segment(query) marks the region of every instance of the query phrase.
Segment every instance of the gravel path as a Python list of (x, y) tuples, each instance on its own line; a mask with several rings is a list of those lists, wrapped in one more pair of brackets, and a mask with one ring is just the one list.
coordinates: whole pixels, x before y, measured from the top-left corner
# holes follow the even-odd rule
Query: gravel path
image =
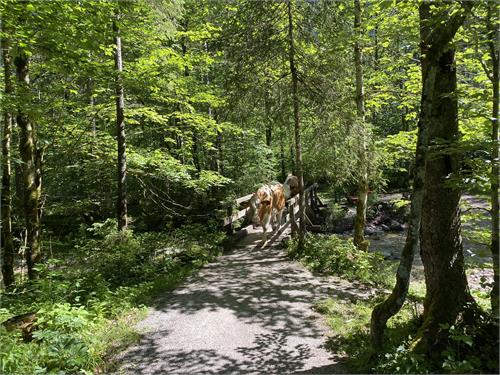
[(143, 332), (140, 342), (120, 355), (120, 372), (133, 374), (182, 373), (196, 374), (245, 373), (273, 374), (282, 373), (347, 373), (335, 357), (323, 347), (328, 329), (319, 315), (311, 309), (313, 303), (328, 296), (334, 297), (361, 298), (365, 297), (359, 286), (349, 283), (332, 284), (332, 279), (315, 277), (298, 263), (287, 259), (284, 252), (277, 246), (280, 235), (264, 247), (259, 247), (257, 234), (251, 232), (241, 245), (230, 253), (220, 257), (216, 263), (209, 264), (187, 280), (181, 287), (161, 297), (146, 319), (139, 324), (139, 330)]

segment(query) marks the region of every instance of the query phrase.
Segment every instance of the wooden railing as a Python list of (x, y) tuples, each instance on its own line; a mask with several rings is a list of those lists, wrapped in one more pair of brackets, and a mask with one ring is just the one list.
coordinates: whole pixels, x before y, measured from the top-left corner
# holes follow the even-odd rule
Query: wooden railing
[[(227, 209), (227, 216), (223, 218), (223, 222), (222, 224), (226, 232), (231, 235), (234, 233), (234, 222), (248, 216), (250, 208), (248, 203), (254, 194), (248, 194), (248, 195), (238, 198), (235, 201), (239, 207), (247, 205), (246, 207), (242, 208), (235, 212), (233, 212), (233, 205)], [(313, 228), (318, 226), (313, 224), (313, 220), (310, 219), (315, 216), (318, 209), (323, 206), (317, 194), (318, 183), (314, 183), (304, 190), (305, 212), (305, 217), (306, 225)], [(300, 197), (298, 194), (286, 201), (286, 205), (288, 213), (285, 218), (285, 224), (290, 220), (292, 235), (294, 235), (298, 230), (297, 220), (300, 218), (299, 211), (299, 201)]]

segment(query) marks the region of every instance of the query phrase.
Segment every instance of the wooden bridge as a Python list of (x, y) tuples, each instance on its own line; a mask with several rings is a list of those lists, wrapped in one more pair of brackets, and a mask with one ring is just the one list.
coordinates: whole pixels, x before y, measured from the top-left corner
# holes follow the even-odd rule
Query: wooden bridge
[[(267, 241), (262, 242), (262, 227), (253, 228), (249, 202), (253, 195), (253, 193), (236, 199), (233, 203), (227, 210), (227, 216), (222, 219), (222, 225), (237, 247), (247, 247), (251, 248), (258, 247), (269, 247), (279, 245), (283, 240), (295, 235), (299, 231), (298, 222), (300, 218), (299, 207), (299, 193), (286, 201), (286, 207), (280, 227), (275, 231), (271, 233)], [(321, 230), (321, 223), (323, 220), (321, 216), (321, 208), (327, 206), (321, 202), (317, 194), (318, 184), (314, 183), (304, 190), (305, 208), (305, 217), (306, 229), (317, 232)], [(243, 218), (243, 224), (239, 230), (235, 230), (235, 224)]]

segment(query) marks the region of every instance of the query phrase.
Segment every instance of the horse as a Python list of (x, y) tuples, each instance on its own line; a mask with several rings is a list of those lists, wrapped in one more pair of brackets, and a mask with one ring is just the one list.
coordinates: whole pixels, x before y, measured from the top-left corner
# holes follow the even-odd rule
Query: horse
[[(263, 228), (263, 240), (267, 240), (267, 228), (270, 222), (274, 232), (281, 224), (282, 216), (285, 206), (286, 199), (285, 196), (285, 189), (281, 183), (274, 181), (258, 188), (250, 200), (251, 212), (251, 218), (257, 212), (258, 219)], [(256, 226), (254, 223), (254, 229)]]
[[(256, 211), (259, 222), (263, 228), (263, 240), (267, 240), (267, 228), (270, 222), (273, 231), (279, 228), (281, 224), (283, 212), (286, 204), (286, 200), (298, 193), (298, 180), (296, 176), (289, 174), (284, 184), (274, 181), (268, 184), (265, 184), (258, 188), (250, 200), (250, 217), (253, 218)], [(258, 226), (254, 223), (253, 227)]]
[(298, 177), (291, 174), (288, 174), (288, 175), (283, 185), (285, 191), (285, 195), (286, 199), (289, 199), (299, 193), (299, 182)]

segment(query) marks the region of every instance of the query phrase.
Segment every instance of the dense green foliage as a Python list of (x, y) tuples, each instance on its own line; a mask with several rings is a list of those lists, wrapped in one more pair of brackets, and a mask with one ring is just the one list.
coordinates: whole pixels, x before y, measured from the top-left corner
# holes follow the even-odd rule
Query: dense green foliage
[(348, 363), (353, 373), (401, 373), (405, 374), (420, 373), (498, 373), (497, 350), (494, 334), (494, 324), (489, 316), (481, 315), (477, 316), (477, 323), (473, 329), (462, 322), (450, 327), (443, 327), (443, 331), (449, 332), (449, 340), (447, 346), (439, 355), (439, 361), (430, 362), (422, 355), (414, 353), (411, 349), (412, 340), (420, 323), (421, 317), (417, 308), (418, 302), (425, 296), (415, 288), (421, 287), (416, 284), (411, 292), (409, 301), (400, 312), (389, 323), (387, 331), (383, 354), (373, 355), (372, 349), (369, 344), (369, 327), (370, 315), (373, 307), (383, 295), (369, 301), (364, 300), (340, 301), (330, 299), (322, 301), (315, 306), (316, 310), (325, 315), (327, 322), (335, 334), (328, 340), (328, 345), (337, 352), (344, 353), (348, 356)]
[(141, 315), (142, 307), (150, 301), (157, 291), (163, 291), (176, 285), (179, 280), (218, 254), (224, 235), (219, 233), (210, 233), (200, 226), (183, 227), (168, 234), (153, 233), (135, 234), (130, 231), (117, 233), (115, 220), (109, 220), (103, 223), (95, 223), (86, 230), (86, 235), (74, 241), (69, 252), (67, 243), (53, 244), (54, 257), (39, 267), (40, 278), (28, 284), (19, 284), (15, 289), (3, 294), (0, 315), (2, 321), (12, 316), (28, 312), (35, 312), (37, 316), (37, 329), (32, 333), (33, 341), (23, 342), (19, 330), (7, 334), (4, 327), (0, 327), (2, 346), (0, 352), (0, 368), (2, 372), (12, 374), (42, 373), (63, 371), (68, 373), (85, 372), (91, 373), (98, 368), (105, 368), (111, 364), (102, 362), (117, 350), (136, 339), (137, 335), (130, 325)]
[[(477, 312), (472, 326), (463, 320), (452, 326), (442, 326), (443, 331), (448, 332), (449, 340), (446, 347), (435, 362), (429, 362), (425, 356), (413, 352), (411, 346), (417, 330), (421, 322), (422, 303), (425, 295), (425, 286), (423, 281), (414, 282), (409, 292), (408, 301), (400, 312), (389, 323), (382, 354), (374, 355), (369, 339), (370, 316), (373, 308), (388, 292), (383, 289), (392, 287), (393, 279), (394, 261), (385, 260), (381, 254), (358, 252), (350, 240), (344, 240), (336, 236), (310, 235), (306, 237), (304, 253), (296, 257), (310, 270), (326, 275), (334, 275), (368, 285), (373, 284), (378, 290), (376, 297), (369, 300), (360, 292), (359, 296), (353, 295), (346, 299), (329, 299), (318, 302), (314, 309), (325, 315), (333, 334), (327, 345), (337, 352), (347, 354), (350, 368), (353, 373), (471, 373), (479, 372), (490, 373), (498, 372), (497, 352), (498, 348), (495, 336), (495, 325), (490, 315), (483, 312)], [(474, 294), (481, 306), (488, 306), (488, 295), (480, 292)], [(296, 242), (291, 242), (288, 249), (291, 255), (296, 256)]]
[[(157, 290), (168, 288), (219, 253), (225, 239), (221, 222), (230, 207), (236, 208), (235, 198), (251, 193), (263, 182), (283, 180), (289, 172), (297, 172), (289, 53), (287, 1), (224, 0), (50, 1), (3, 0), (0, 5), (2, 17), (2, 54), (26, 60), (30, 83), (18, 82), (13, 62), (2, 64), (0, 108), (14, 118), (10, 149), (12, 208), (15, 283), (0, 292), (0, 321), (28, 312), (36, 312), (39, 320), (31, 342), (23, 342), (20, 332), (0, 330), (0, 373), (89, 372), (105, 367), (108, 354), (136, 337), (130, 324)], [(376, 252), (360, 252), (347, 237), (329, 234), (346, 213), (343, 198), (354, 194), (364, 168), (368, 172), (370, 206), (379, 192), (409, 191), (413, 182), (422, 84), (418, 1), (361, 1), (363, 14), (358, 36), (354, 31), (354, 1), (296, 0), (291, 17), (294, 29), (305, 184), (320, 182), (331, 194), (330, 213), (322, 228), (329, 235), (307, 235), (303, 253), (292, 239), (287, 251), (313, 271), (361, 281), (372, 287), (391, 287), (395, 267)], [(493, 145), (491, 104), (494, 99), (490, 47), (493, 37), (485, 20), (498, 27), (498, 17), (489, 7), (489, 2), (478, 2), (453, 40), (456, 56), (459, 137), (445, 144), (438, 140), (429, 147), (429, 156), (460, 155), (460, 173), (447, 176), (442, 184), (481, 198), (491, 191)], [(494, 371), (498, 363), (490, 363), (495, 340), (488, 335), (491, 309), (483, 296), (476, 295), (484, 312), (478, 313), (475, 327), (457, 324), (446, 328), (450, 341), (438, 367), (411, 353), (410, 338), (420, 318), (408, 308), (389, 325), (387, 353), (362, 371), (399, 372), (440, 371), (451, 372)], [(29, 245), (26, 220), (26, 164), (23, 160), (23, 134), (14, 117), (24, 113), (32, 125), (36, 169), (41, 194), (35, 214), (39, 219), (42, 260), (37, 266), (38, 278), (27, 280), (25, 255)], [(128, 230), (116, 231), (117, 166), (116, 101), (117, 82), (122, 82), (125, 94)], [(466, 207), (462, 219), (466, 245), (489, 249), (492, 231), (487, 227), (492, 213), (486, 203), (479, 207)], [(366, 321), (375, 301), (359, 303), (346, 311), (358, 311), (364, 326), (347, 325), (352, 357), (363, 356), (367, 340)], [(362, 47), (366, 120), (356, 117), (356, 87), (353, 46), (356, 42)], [(123, 71), (120, 75), (115, 65), (117, 27), (121, 35)], [(322, 307), (331, 317), (340, 311), (332, 304)], [(378, 215), (377, 207), (368, 207), (369, 220)], [(410, 202), (405, 200), (395, 207), (403, 212)], [(15, 91), (7, 91), (9, 72)], [(452, 16), (458, 5), (451, 3), (448, 9)], [(366, 162), (360, 158), (360, 149), (366, 154)]]
[(382, 254), (375, 252), (360, 252), (354, 245), (351, 239), (340, 238), (336, 235), (317, 235), (313, 236), (307, 236), (303, 253), (297, 253), (297, 241), (291, 241), (288, 246), (288, 250), (291, 255), (301, 261), (310, 271), (339, 276), (351, 280), (359, 280), (376, 285), (387, 284), (387, 275), (391, 274), (389, 265), (384, 262), (384, 258)]

